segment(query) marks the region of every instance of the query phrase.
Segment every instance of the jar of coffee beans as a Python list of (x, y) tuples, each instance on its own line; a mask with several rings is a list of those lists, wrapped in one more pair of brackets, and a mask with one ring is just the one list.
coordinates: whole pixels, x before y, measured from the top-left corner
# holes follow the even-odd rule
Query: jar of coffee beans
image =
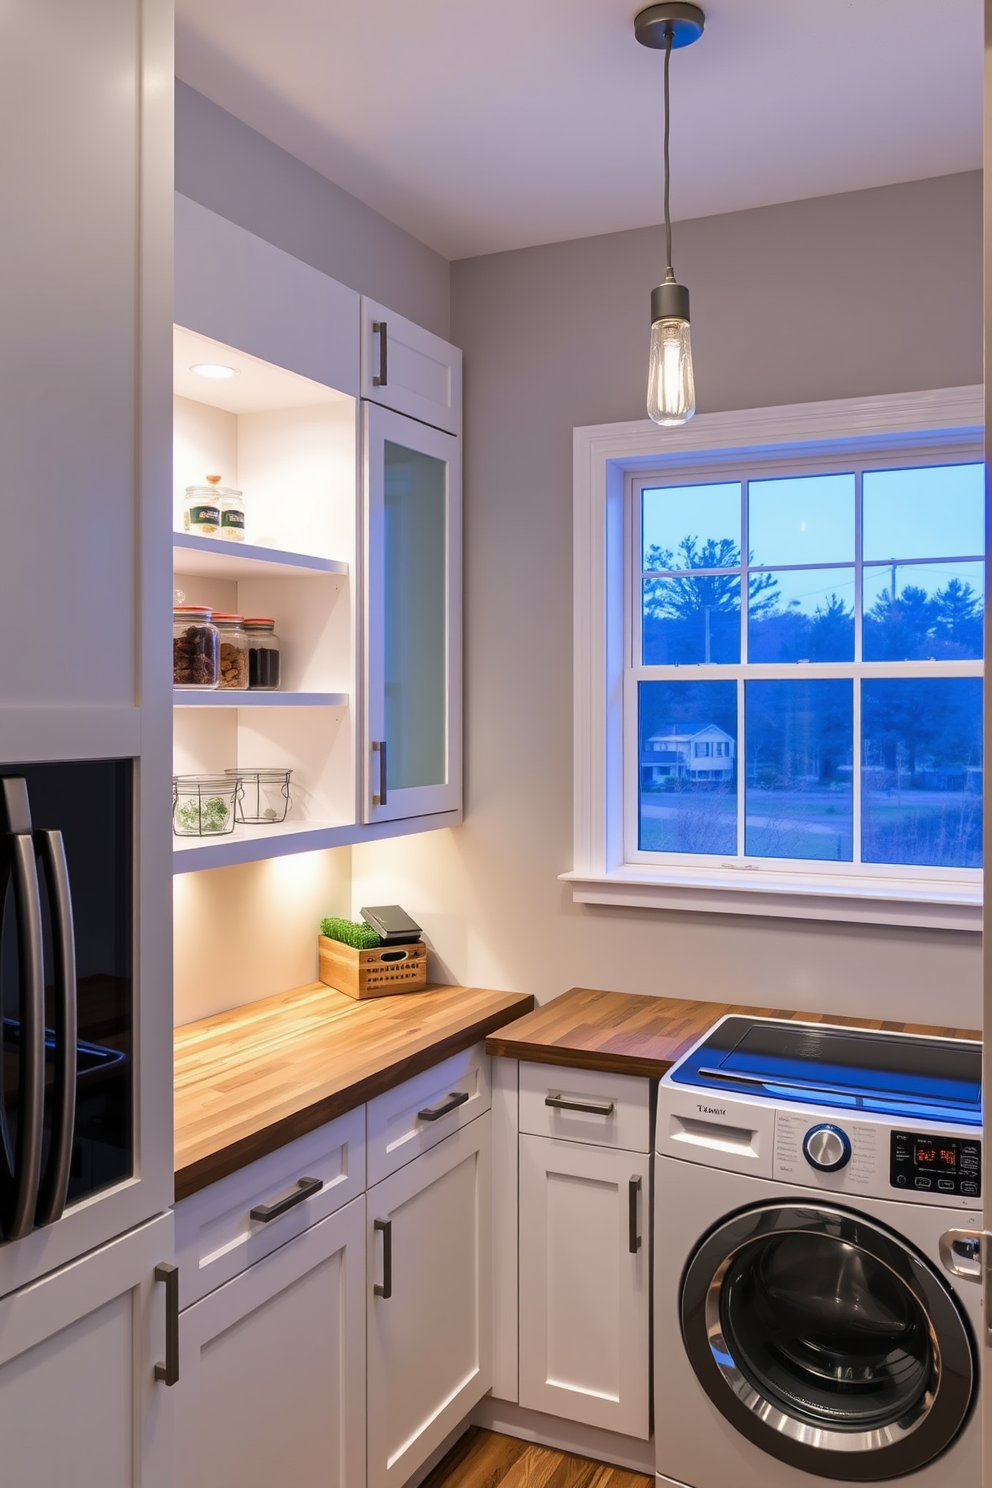
[(208, 607), (178, 604), (174, 609), (173, 638), (174, 673), (174, 689), (216, 689), (219, 681), (219, 653), (217, 628), (212, 624), (212, 610)]
[(249, 658), (249, 687), (253, 690), (277, 690), (280, 684), (280, 642), (274, 631), (274, 619), (261, 617), (245, 617), (244, 626), (248, 636)]
[(224, 690), (247, 690), (249, 685), (249, 643), (242, 616), (214, 611), (213, 622), (219, 632), (219, 668), (220, 672), (219, 689)]

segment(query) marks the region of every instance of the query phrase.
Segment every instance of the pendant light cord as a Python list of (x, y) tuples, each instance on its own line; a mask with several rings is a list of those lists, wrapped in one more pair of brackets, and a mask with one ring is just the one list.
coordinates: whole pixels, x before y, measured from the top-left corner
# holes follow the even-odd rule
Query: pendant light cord
[(672, 263), (672, 237), (669, 196), (670, 190), (670, 66), (673, 38), (673, 32), (670, 24), (666, 27), (665, 40), (664, 89), (664, 141), (663, 145), (664, 163), (664, 210), (666, 241), (666, 278), (674, 278)]

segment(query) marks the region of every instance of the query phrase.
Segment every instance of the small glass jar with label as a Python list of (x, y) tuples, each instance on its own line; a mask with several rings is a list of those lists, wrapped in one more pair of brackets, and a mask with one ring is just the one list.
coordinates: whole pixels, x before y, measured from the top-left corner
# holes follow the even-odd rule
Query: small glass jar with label
[(277, 690), (280, 685), (280, 642), (274, 631), (274, 619), (262, 617), (244, 617), (244, 628), (248, 636), (249, 686), (251, 690)]
[(231, 488), (218, 487), (217, 493), (219, 500), (219, 536), (227, 541), (245, 542), (245, 505), (242, 491)]
[(216, 488), (212, 485), (187, 486), (183, 518), (183, 528), (185, 532), (200, 536), (216, 537), (220, 529), (220, 507)]
[(212, 621), (212, 610), (208, 607), (177, 604), (174, 608), (173, 633), (174, 689), (216, 689), (219, 681), (219, 655), (218, 632)]
[(247, 690), (249, 685), (249, 643), (242, 616), (234, 614), (214, 611), (213, 621), (219, 635), (219, 690)]

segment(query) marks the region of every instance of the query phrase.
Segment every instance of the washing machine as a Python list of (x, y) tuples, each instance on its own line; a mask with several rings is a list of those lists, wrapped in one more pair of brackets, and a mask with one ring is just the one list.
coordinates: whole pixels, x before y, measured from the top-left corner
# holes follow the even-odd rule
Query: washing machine
[(658, 1488), (826, 1488), (839, 1482), (912, 1483), (913, 1488), (980, 1488), (979, 1344), (982, 1334), (981, 1231), (981, 1044), (733, 1015), (723, 1018), (659, 1083), (656, 1132), (654, 1315), (655, 1438)]

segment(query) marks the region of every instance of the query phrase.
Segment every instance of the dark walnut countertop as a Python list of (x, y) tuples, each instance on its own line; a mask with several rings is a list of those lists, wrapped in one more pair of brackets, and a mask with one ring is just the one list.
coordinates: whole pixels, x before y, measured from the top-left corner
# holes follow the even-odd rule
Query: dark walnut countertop
[(486, 1045), (489, 1054), (536, 1062), (660, 1078), (720, 1018), (731, 1013), (748, 1013), (758, 1016), (936, 1036), (980, 1040), (981, 1034), (973, 1030), (752, 1007), (739, 1004), (700, 1001), (574, 988), (489, 1036)]
[(532, 996), (453, 986), (435, 986), (421, 992), (357, 1001), (318, 982), (175, 1029), (175, 1194), (178, 1201), (476, 1042), (534, 1006)]

